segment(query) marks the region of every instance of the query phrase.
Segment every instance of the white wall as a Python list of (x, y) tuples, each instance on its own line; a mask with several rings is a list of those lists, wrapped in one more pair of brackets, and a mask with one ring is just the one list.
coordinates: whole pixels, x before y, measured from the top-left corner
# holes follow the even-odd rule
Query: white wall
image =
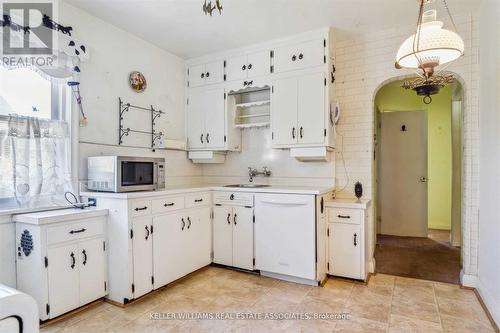
[[(167, 134), (165, 138), (185, 140), (185, 69), (184, 60), (97, 18), (80, 9), (65, 3), (60, 4), (60, 21), (65, 25), (71, 25), (74, 30), (74, 37), (84, 42), (89, 50), (90, 60), (81, 64), (81, 92), (83, 100), (84, 110), (88, 118), (88, 126), (79, 128), (80, 149), (79, 180), (86, 180), (86, 157), (91, 155), (108, 154), (137, 155), (167, 157), (167, 184), (191, 182), (191, 177), (201, 176), (201, 167), (189, 163), (186, 152), (170, 151), (159, 151), (153, 154), (149, 148), (133, 149), (117, 147), (118, 139), (118, 98), (135, 105), (146, 107), (153, 106), (167, 113), (157, 120), (159, 130)], [(125, 127), (147, 131), (151, 130), (151, 122), (150, 113), (143, 111), (130, 111), (125, 117)], [(137, 93), (130, 89), (128, 82), (129, 73), (135, 70), (142, 72), (147, 80), (147, 89), (142, 93)], [(150, 145), (150, 135), (132, 134), (124, 139), (124, 146), (146, 147)], [(101, 145), (89, 144), (96, 143)]]
[(481, 147), (480, 154), (480, 180), (479, 189), (480, 193), (479, 204), (480, 211), (479, 226), (479, 237), (478, 290), (496, 322), (500, 327), (500, 215), (498, 209), (498, 205), (500, 201), (500, 65), (500, 2), (496, 0), (483, 0), (480, 12), (480, 93), (479, 101), (480, 115), (480, 143)]
[[(336, 78), (337, 96), (342, 108), (342, 114), (337, 130), (344, 135), (343, 151), (350, 179), (346, 190), (338, 193), (338, 197), (353, 197), (353, 186), (356, 181), (362, 182), (365, 189), (366, 197), (374, 199), (375, 193), (375, 167), (373, 147), (374, 129), (374, 97), (379, 88), (390, 81), (400, 80), (413, 73), (409, 71), (394, 69), (395, 56), (401, 43), (415, 31), (414, 25), (409, 24), (408, 26), (360, 35), (354, 35), (337, 41), (336, 50), (336, 62), (337, 74)], [(464, 280), (468, 285), (468, 278), (477, 276), (478, 202), (478, 135), (478, 52), (477, 21), (472, 14), (454, 15), (458, 30), (465, 43), (465, 55), (450, 65), (447, 69), (459, 75), (465, 90), (464, 139), (464, 186), (463, 229), (464, 241), (462, 251)], [(340, 155), (342, 139), (338, 138), (337, 151), (336, 184), (338, 188), (343, 187), (347, 180), (346, 175), (343, 170)], [(372, 210), (370, 220), (374, 219)]]
[(8, 215), (0, 215), (0, 284), (4, 284), (15, 289), (16, 285), (16, 278), (15, 255), (16, 257), (15, 248), (15, 225), (11, 221), (11, 217)]
[(225, 164), (205, 165), (203, 168), (203, 176), (207, 182), (220, 182), (229, 183), (248, 182), (248, 167), (256, 168), (260, 170), (265, 166), (269, 167), (273, 175), (269, 178), (257, 177), (255, 182), (261, 183), (299, 185), (309, 185), (334, 186), (335, 168), (335, 162), (300, 162), (290, 156), (290, 150), (284, 150), (272, 149), (271, 132), (269, 128), (261, 128), (259, 129), (246, 129), (242, 130), (242, 151), (228, 153)]

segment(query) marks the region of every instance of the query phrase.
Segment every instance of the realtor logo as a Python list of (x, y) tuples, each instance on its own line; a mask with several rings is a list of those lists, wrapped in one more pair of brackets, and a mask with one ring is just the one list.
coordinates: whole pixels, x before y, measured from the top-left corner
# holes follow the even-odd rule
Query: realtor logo
[(3, 16), (2, 27), (3, 44), (2, 51), (4, 55), (51, 55), (53, 47), (53, 34), (51, 30), (43, 26), (44, 16), (53, 17), (53, 6), (52, 2), (29, 3), (23, 2), (9, 2), (2, 2), (2, 12)]

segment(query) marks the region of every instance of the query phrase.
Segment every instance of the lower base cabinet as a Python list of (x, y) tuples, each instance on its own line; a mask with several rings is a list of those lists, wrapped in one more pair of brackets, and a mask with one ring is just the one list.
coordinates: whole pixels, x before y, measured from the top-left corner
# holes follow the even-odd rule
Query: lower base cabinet
[(141, 217), (133, 220), (132, 226), (133, 238), (132, 236), (133, 258), (133, 271), (134, 277), (133, 288), (134, 298), (137, 298), (146, 294), (153, 290), (153, 261), (152, 257), (153, 249), (153, 237), (152, 233), (153, 227), (153, 219), (150, 217)]
[(107, 294), (107, 269), (106, 230), (107, 210), (96, 210), (82, 211), (77, 214), (72, 210), (47, 212), (17, 215), (13, 218), (16, 222), (17, 272), (17, 289), (34, 297), (38, 304), (40, 320), (52, 319), (103, 297)]

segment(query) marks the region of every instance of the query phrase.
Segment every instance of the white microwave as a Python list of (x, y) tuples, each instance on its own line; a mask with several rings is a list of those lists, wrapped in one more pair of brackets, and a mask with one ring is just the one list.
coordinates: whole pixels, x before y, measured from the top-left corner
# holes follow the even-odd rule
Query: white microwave
[(151, 191), (165, 188), (165, 158), (159, 158), (131, 157), (121, 156), (98, 156), (94, 157), (88, 157), (88, 189), (93, 191), (116, 192), (147, 191)]

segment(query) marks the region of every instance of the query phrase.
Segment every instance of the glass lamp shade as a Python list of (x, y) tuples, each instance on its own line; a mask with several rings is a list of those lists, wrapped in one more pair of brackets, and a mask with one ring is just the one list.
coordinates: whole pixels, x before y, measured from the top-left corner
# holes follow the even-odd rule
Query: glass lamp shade
[(400, 67), (407, 68), (422, 68), (421, 63), (426, 64), (430, 63), (434, 65), (433, 67), (447, 63), (457, 59), (464, 53), (464, 43), (460, 36), (454, 32), (442, 28), (444, 24), (440, 21), (431, 21), (421, 25), (420, 35), (417, 46), (416, 42), (414, 49), (415, 34), (408, 38), (400, 47), (396, 58), (396, 62)]

